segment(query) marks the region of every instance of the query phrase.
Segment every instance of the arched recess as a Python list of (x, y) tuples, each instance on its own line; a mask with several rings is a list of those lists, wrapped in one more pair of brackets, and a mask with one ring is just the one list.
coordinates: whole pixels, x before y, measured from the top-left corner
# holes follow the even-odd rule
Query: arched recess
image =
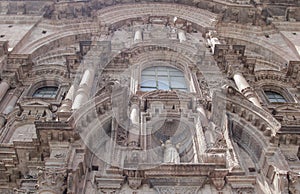
[(227, 113), (228, 119), (228, 126), (230, 137), (235, 142), (244, 150), (246, 151), (252, 160), (254, 164), (257, 164), (263, 157), (263, 155), (262, 155), (269, 145), (270, 139), (270, 138), (263, 135), (259, 129), (258, 129), (250, 123), (249, 123), (245, 120), (237, 115), (231, 113)]
[(291, 92), (294, 90), (294, 86), (292, 84), (286, 77), (286, 73), (278, 71), (272, 70), (263, 70), (259, 71), (255, 71), (255, 78), (256, 80), (253, 86), (257, 92), (257, 93), (261, 99), (262, 102), (267, 105), (270, 104), (270, 103), (266, 94), (265, 95), (265, 91), (268, 91), (275, 92), (283, 96), (286, 101), (286, 103), (293, 103), (297, 102), (297, 100)]
[[(134, 71), (130, 73), (132, 79), (137, 81), (134, 86), (131, 90), (136, 92), (138, 88), (138, 83), (140, 83), (141, 71), (144, 69), (153, 65), (152, 62), (160, 62), (168, 64), (168, 66), (176, 68), (180, 70), (185, 73), (187, 81), (190, 86), (190, 91), (200, 93), (209, 93), (208, 91), (204, 91), (200, 90), (200, 84), (204, 84), (206, 83), (201, 71), (197, 65), (197, 59), (190, 57), (190, 53), (195, 53), (198, 51), (191, 46), (184, 46), (183, 48), (181, 44), (172, 44), (173, 47), (157, 44), (158, 45), (148, 44), (138, 44), (131, 48), (127, 49), (123, 51), (112, 59), (109, 63), (105, 65), (103, 72), (108, 75), (115, 73), (116, 71), (127, 74), (128, 69)], [(197, 82), (202, 79), (201, 83)], [(189, 52), (189, 55), (184, 54)], [(101, 83), (97, 84), (101, 86)]]
[(31, 54), (32, 59), (39, 56), (44, 53), (46, 53), (53, 49), (58, 47), (61, 45), (71, 45), (77, 43), (81, 40), (90, 40), (92, 33), (94, 33), (98, 30), (94, 28), (94, 27), (93, 23), (91, 23), (87, 26), (84, 25), (85, 28), (82, 28), (82, 26), (78, 26), (78, 28), (73, 28), (60, 30), (57, 32), (43, 38), (35, 40), (34, 42), (24, 43), (23, 44), (24, 46), (13, 50), (13, 53), (20, 54)]
[[(145, 4), (127, 4), (111, 6), (98, 11), (97, 15), (97, 19), (91, 22), (87, 21), (69, 26), (67, 25), (61, 25), (65, 28), (60, 29), (56, 32), (40, 39), (38, 39), (32, 42), (23, 42), (21, 46), (17, 47), (12, 53), (26, 53), (31, 54), (33, 58), (54, 48), (62, 44), (73, 44), (85, 37), (89, 39), (93, 34), (97, 34), (100, 30), (107, 33), (109, 27), (119, 24), (126, 25), (125, 21), (131, 20), (135, 20), (138, 18), (147, 18), (151, 16), (176, 17), (183, 19), (192, 24), (193, 27), (204, 33), (210, 29), (214, 29), (218, 19), (218, 15), (208, 11), (190, 6), (184, 5), (161, 3), (157, 7), (157, 3), (149, 3)], [(22, 46), (22, 45), (26, 45), (26, 47)]]
[(81, 139), (87, 147), (89, 151), (92, 155), (105, 162), (110, 163), (115, 163), (119, 164), (118, 161), (114, 161), (112, 160), (114, 152), (111, 151), (116, 142), (114, 140), (114, 121), (113, 123), (114, 116), (114, 112), (112, 107), (111, 96), (111, 91), (107, 90), (100, 95), (93, 98), (88, 102), (73, 113), (70, 119), (70, 122), (74, 127), (76, 131), (79, 135)]
[(168, 140), (170, 140), (173, 146), (177, 147), (180, 158), (180, 163), (188, 163), (193, 162), (196, 154), (196, 146), (199, 146), (199, 143), (194, 141), (197, 141), (196, 132), (197, 129), (195, 128), (194, 123), (188, 121), (187, 119), (183, 118), (165, 117), (167, 118), (160, 118), (152, 120), (146, 124), (147, 126), (146, 128), (147, 134), (144, 138), (146, 150), (154, 150), (155, 155), (162, 157), (158, 159), (162, 161), (163, 151), (163, 144)]
[[(173, 146), (178, 146), (178, 150), (181, 157), (181, 162), (185, 163), (200, 161), (200, 156), (205, 150), (207, 146), (205, 138), (203, 134), (203, 129), (200, 121), (199, 114), (191, 112), (194, 94), (178, 91), (164, 91), (156, 90), (145, 93), (141, 96), (141, 106), (140, 108), (143, 112), (141, 120), (144, 121), (143, 135), (141, 138), (141, 147), (152, 152), (149, 156), (157, 156), (159, 161), (163, 151), (162, 145), (168, 140), (171, 140)], [(154, 162), (156, 158), (150, 157), (149, 160)], [(150, 118), (149, 115), (153, 115)]]
[[(271, 61), (272, 64), (276, 65), (278, 69), (282, 69), (285, 68), (285, 64), (289, 62), (291, 60), (299, 60), (299, 57), (295, 54), (290, 54), (294, 52), (292, 51), (287, 52), (286, 50), (288, 47), (288, 43), (284, 50), (283, 48), (272, 49), (277, 45), (273, 45), (262, 37), (258, 40), (257, 36), (251, 36), (249, 35), (253, 33), (245, 32), (242, 34), (237, 34), (236, 31), (232, 32), (226, 30), (226, 34), (221, 32), (220, 32), (222, 37), (226, 39), (227, 39), (229, 44), (233, 44), (246, 45), (246, 50), (250, 50), (250, 51), (255, 53), (258, 55), (262, 55), (262, 58), (262, 60)], [(259, 59), (261, 56), (258, 56)]]
[(24, 96), (27, 98), (32, 98), (34, 93), (39, 89), (43, 87), (57, 87), (56, 96), (55, 94), (55, 99), (58, 99), (58, 97), (61, 97), (65, 91), (65, 87), (67, 86), (60, 84), (63, 83), (62, 80), (52, 79), (48, 79), (48, 80), (44, 78), (39, 78), (41, 79), (37, 79), (34, 83), (30, 85), (24, 93)]
[(192, 23), (197, 28), (203, 33), (208, 29), (214, 28), (217, 22), (217, 14), (215, 14), (206, 10), (200, 9), (195, 7), (184, 5), (173, 4), (163, 3), (149, 3), (145, 4), (127, 4), (119, 5), (108, 7), (98, 11), (98, 18), (101, 22), (107, 26), (112, 25), (118, 22), (128, 20), (134, 18), (146, 18), (149, 16), (171, 16), (180, 18)]
[(274, 143), (274, 139), (277, 133), (280, 129), (281, 125), (270, 113), (263, 109), (258, 107), (253, 104), (246, 98), (240, 93), (229, 85), (227, 89), (224, 87), (222, 92), (217, 92), (213, 98), (213, 102), (214, 106), (212, 112), (212, 118), (216, 125), (221, 126), (227, 120), (230, 139), (235, 142), (249, 155), (252, 160), (252, 164), (257, 164), (257, 168), (262, 168), (262, 164), (263, 160), (266, 156), (265, 154), (271, 145), (270, 144)]

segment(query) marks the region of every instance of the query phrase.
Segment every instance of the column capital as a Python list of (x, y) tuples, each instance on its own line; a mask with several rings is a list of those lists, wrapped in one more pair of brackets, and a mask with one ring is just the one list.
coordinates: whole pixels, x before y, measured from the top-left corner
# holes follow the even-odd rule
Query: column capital
[(4, 76), (1, 81), (1, 83), (5, 83), (4, 82), (8, 84), (9, 86), (11, 84), (12, 80), (12, 78), (8, 76)]
[(228, 65), (228, 68), (227, 75), (229, 78), (233, 78), (234, 76), (234, 75), (238, 74), (242, 76), (243, 76), (243, 72), (239, 66), (240, 65)]

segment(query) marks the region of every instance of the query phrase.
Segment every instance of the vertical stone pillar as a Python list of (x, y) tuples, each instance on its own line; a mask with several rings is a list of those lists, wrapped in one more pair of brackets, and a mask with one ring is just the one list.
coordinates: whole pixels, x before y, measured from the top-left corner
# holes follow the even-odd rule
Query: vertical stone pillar
[(139, 109), (137, 104), (133, 104), (131, 107), (130, 120), (131, 122), (129, 130), (128, 141), (128, 145), (130, 146), (137, 147), (139, 142), (139, 137), (140, 133), (139, 128), (140, 130), (139, 123)]
[(139, 28), (136, 32), (135, 30), (134, 40), (134, 44), (135, 43), (142, 41), (142, 32)]
[(250, 86), (247, 81), (241, 73), (237, 72), (238, 73), (234, 73), (233, 78), (235, 82), (236, 85), (241, 93), (255, 105), (261, 108), (261, 106), (255, 94), (252, 90)]
[(73, 101), (74, 93), (75, 87), (74, 89), (74, 85), (74, 84), (70, 86), (72, 87), (70, 87), (68, 92), (65, 98), (65, 100), (69, 100)]
[(70, 111), (70, 110), (72, 106), (73, 99), (75, 90), (74, 85), (74, 83), (70, 88), (66, 96), (62, 105), (60, 109), (60, 112), (66, 112)]
[(3, 98), (7, 92), (10, 87), (9, 83), (5, 80), (3, 80), (0, 85), (0, 100), (1, 102)]
[(178, 36), (180, 43), (181, 43), (185, 41), (186, 41), (186, 36), (184, 31), (180, 31), (178, 32)]
[(89, 97), (90, 90), (92, 86), (94, 78), (94, 74), (93, 70), (89, 69), (86, 69), (81, 80), (79, 87), (76, 93), (76, 94), (72, 107), (73, 110), (79, 109), (83, 103), (88, 101), (88, 97)]
[(19, 97), (18, 96), (14, 94), (13, 96), (12, 94), (12, 96), (4, 111), (2, 112), (5, 114), (9, 114), (14, 108), (16, 104), (16, 101), (17, 103)]
[(5, 119), (4, 115), (0, 115), (0, 129), (4, 126), (6, 122), (6, 117)]
[(199, 114), (200, 114), (201, 122), (201, 123), (203, 127), (207, 127), (208, 125), (208, 120), (204, 109), (203, 105), (198, 105), (196, 109)]

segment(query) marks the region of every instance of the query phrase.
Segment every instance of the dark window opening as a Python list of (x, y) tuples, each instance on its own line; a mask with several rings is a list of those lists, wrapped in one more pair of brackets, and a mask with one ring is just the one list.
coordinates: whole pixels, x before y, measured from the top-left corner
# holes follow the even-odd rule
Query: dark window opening
[(250, 171), (248, 172), (255, 172), (256, 171), (255, 168), (251, 167), (247, 169)]
[(276, 92), (270, 91), (265, 91), (265, 93), (269, 101), (269, 102), (273, 103), (276, 102), (274, 103), (280, 102), (278, 103), (283, 103), (287, 102), (285, 98), (280, 94)]
[(92, 169), (92, 171), (98, 171), (99, 167), (98, 166), (94, 166), (93, 164)]
[(34, 92), (33, 97), (44, 98), (55, 98), (58, 90), (58, 87), (54, 86), (45, 86), (47, 87), (43, 87), (38, 89)]

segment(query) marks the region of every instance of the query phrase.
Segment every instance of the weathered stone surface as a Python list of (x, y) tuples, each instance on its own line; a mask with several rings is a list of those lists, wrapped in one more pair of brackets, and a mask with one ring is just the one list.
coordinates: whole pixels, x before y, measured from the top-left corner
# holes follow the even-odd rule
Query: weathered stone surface
[(59, 0), (55, 1), (29, 0), (8, 1), (2, 0), (0, 6), (0, 193), (133, 193), (137, 194), (172, 193), (299, 193), (300, 153), (300, 106), (299, 79), (300, 61), (300, 3), (294, 0), (192, 0)]

